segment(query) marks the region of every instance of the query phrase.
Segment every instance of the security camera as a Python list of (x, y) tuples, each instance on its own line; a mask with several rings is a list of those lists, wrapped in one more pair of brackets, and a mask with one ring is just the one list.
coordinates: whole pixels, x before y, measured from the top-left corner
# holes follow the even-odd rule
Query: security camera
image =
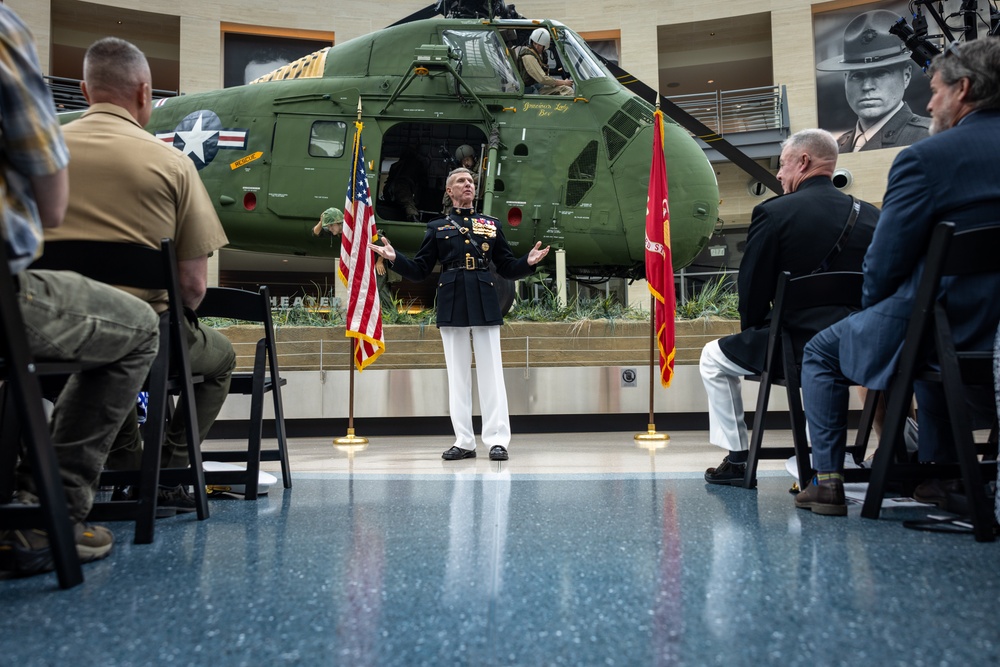
[(843, 189), (849, 187), (853, 182), (852, 174), (847, 169), (838, 169), (833, 173), (832, 180), (834, 186), (838, 189)]

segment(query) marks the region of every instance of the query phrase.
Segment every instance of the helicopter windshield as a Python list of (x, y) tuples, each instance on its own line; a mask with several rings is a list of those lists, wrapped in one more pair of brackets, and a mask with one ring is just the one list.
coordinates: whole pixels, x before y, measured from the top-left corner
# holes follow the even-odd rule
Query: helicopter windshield
[(558, 28), (559, 41), (562, 46), (566, 60), (574, 72), (576, 80), (583, 80), (606, 77), (607, 73), (594, 56), (590, 48), (580, 37), (570, 30), (565, 28)]
[(519, 92), (520, 84), (505, 54), (505, 46), (493, 31), (445, 30), (442, 36), (445, 43), (459, 56), (460, 64), (456, 69), (464, 81), (476, 92)]

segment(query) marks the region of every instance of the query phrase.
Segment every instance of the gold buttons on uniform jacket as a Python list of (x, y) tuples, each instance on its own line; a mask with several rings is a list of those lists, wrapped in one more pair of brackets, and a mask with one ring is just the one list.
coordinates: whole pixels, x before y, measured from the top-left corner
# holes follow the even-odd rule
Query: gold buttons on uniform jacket
[(465, 241), (466, 244), (469, 244), (470, 242), (467, 238)]

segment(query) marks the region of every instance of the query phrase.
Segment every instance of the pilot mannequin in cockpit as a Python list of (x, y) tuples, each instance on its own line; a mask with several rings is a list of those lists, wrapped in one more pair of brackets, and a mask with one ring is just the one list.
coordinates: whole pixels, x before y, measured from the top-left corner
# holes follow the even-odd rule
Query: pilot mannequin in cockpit
[(527, 94), (574, 96), (574, 91), (572, 79), (554, 79), (548, 72), (548, 62), (546, 51), (552, 41), (547, 28), (538, 28), (532, 32), (527, 46), (516, 47), (515, 54), (519, 72), (524, 80)]

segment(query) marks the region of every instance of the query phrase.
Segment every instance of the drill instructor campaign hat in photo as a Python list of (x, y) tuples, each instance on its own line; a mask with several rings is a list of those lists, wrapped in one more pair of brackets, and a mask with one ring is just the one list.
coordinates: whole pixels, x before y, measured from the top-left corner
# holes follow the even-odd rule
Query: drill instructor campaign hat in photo
[(899, 16), (888, 10), (873, 10), (858, 15), (847, 26), (844, 32), (844, 44), (843, 55), (824, 60), (815, 67), (820, 71), (845, 71), (869, 69), (906, 62), (910, 60), (910, 52), (901, 39), (889, 33), (889, 28), (899, 20)]

